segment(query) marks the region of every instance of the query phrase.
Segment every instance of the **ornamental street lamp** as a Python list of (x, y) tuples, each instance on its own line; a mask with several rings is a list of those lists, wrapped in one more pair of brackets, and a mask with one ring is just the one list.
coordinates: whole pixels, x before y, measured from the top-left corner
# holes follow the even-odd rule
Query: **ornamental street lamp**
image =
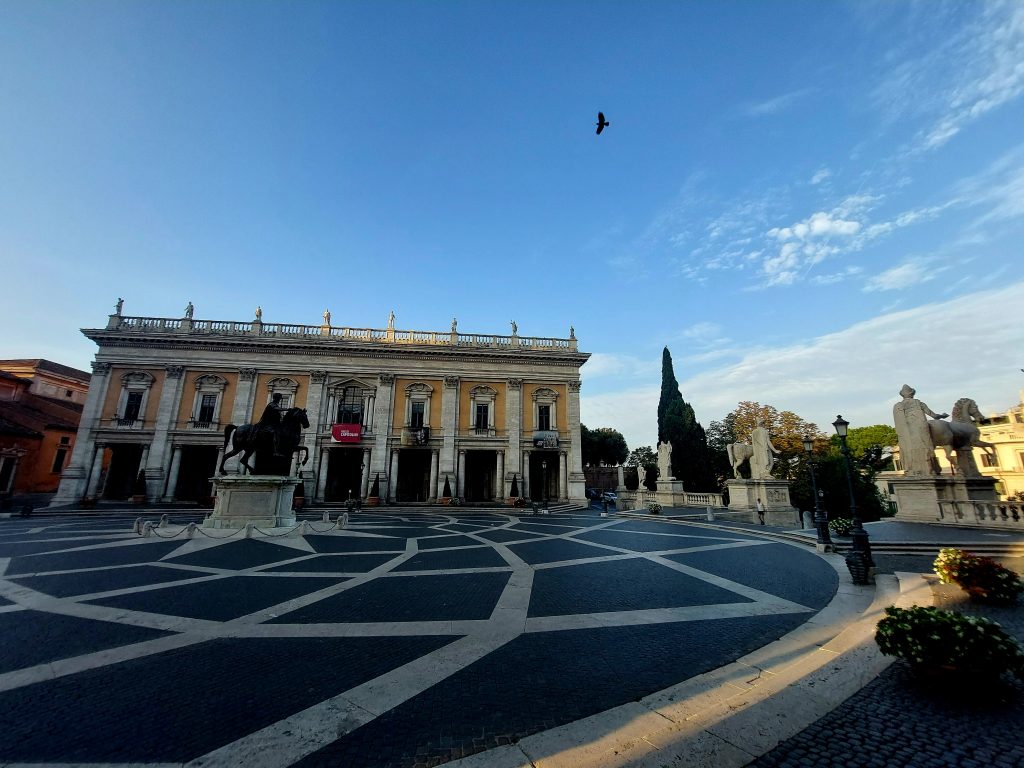
[(811, 479), (814, 498), (814, 520), (817, 533), (817, 550), (823, 552), (830, 552), (835, 550), (831, 539), (826, 515), (822, 506), (821, 499), (817, 488), (813, 455), (814, 442), (812, 437), (804, 437), (803, 446), (807, 456)]
[(844, 457), (850, 498), (850, 510), (853, 523), (852, 540), (852, 548), (846, 559), (847, 565), (855, 584), (869, 584), (868, 569), (874, 567), (874, 563), (871, 552), (868, 534), (864, 528), (856, 506), (852, 477), (853, 473), (847, 439), (849, 423), (839, 415), (833, 425), (841, 442), (841, 451)]

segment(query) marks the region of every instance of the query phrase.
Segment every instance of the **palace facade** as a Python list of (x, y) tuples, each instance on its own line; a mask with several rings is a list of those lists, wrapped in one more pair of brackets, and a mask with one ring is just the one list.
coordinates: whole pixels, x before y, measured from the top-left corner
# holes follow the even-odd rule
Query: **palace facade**
[[(590, 354), (579, 352), (573, 331), (568, 338), (523, 337), (475, 334), (436, 332), (394, 330), (392, 317), (385, 329), (338, 327), (325, 322), (318, 326), (264, 323), (261, 316), (247, 322), (121, 316), (111, 315), (105, 328), (81, 331), (99, 346), (72, 459), (63, 473), (55, 504), (77, 503), (82, 497), (124, 499), (136, 493), (141, 472), (148, 501), (203, 501), (211, 495), (211, 479), (223, 456), (225, 426), (255, 422), (276, 392), (282, 395), (283, 405), (305, 408), (310, 425), (303, 438), (310, 460), (298, 468), (307, 499), (326, 504), (367, 496), (377, 478), (381, 503), (432, 503), (444, 495), (446, 482), (451, 494), (469, 502), (504, 502), (514, 481), (519, 495), (539, 500), (586, 502), (580, 438), (579, 370)], [(239, 472), (237, 459), (228, 459), (227, 472)]]

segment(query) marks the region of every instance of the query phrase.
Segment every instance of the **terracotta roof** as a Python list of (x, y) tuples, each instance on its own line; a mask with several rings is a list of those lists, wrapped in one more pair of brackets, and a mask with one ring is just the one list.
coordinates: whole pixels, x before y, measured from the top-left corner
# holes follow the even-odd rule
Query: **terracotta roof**
[(75, 368), (44, 359), (6, 359), (0, 361), (0, 371), (7, 366), (20, 366), (30, 367), (37, 370), (46, 371), (71, 378), (83, 380), (87, 382), (91, 379), (91, 374)]
[(83, 405), (39, 396), (24, 391), (17, 401), (0, 401), (0, 419), (37, 433), (50, 428), (73, 431), (77, 430), (81, 417)]
[(0, 434), (41, 438), (42, 434), (34, 430), (22, 426), (5, 418), (0, 413)]

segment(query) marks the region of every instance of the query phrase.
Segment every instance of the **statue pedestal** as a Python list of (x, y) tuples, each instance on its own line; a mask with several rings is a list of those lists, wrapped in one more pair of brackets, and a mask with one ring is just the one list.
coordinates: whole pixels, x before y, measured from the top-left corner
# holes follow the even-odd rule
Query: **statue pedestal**
[(685, 506), (686, 500), (684, 486), (684, 482), (673, 478), (665, 480), (657, 480), (656, 485), (657, 501), (665, 507), (678, 507)]
[(295, 487), (302, 481), (298, 478), (275, 475), (253, 475), (237, 476), (227, 475), (212, 478), (216, 498), (213, 512), (204, 521), (202, 525), (207, 528), (243, 528), (249, 523), (265, 528), (294, 526), (297, 520), (292, 507)]
[(911, 475), (890, 480), (894, 490), (897, 504), (896, 520), (955, 523), (955, 519), (946, 518), (940, 512), (940, 502), (969, 501), (998, 501), (998, 495), (995, 490), (996, 479), (987, 477), (969, 478), (954, 476)]
[(770, 478), (753, 480), (741, 479), (734, 479), (726, 481), (729, 494), (729, 511), (750, 512), (750, 522), (759, 523), (755, 501), (760, 499), (765, 509), (765, 523), (768, 525), (799, 528), (802, 524), (798, 512), (792, 505), (790, 499), (788, 481)]

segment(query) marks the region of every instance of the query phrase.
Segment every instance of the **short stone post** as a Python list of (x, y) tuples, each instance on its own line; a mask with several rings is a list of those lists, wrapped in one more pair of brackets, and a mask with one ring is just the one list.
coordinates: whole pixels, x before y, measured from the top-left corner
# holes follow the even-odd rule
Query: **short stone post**
[(197, 526), (194, 522), (190, 522), (186, 527), (186, 538), (194, 538)]
[(248, 521), (245, 525), (245, 529), (244, 538), (252, 538), (253, 531), (255, 527), (254, 523)]
[(711, 507), (707, 505), (706, 510), (706, 518), (708, 522), (712, 522), (715, 520), (714, 513)]
[(169, 523), (169, 517), (166, 513), (161, 516), (159, 523), (159, 528), (167, 528)]
[(141, 534), (142, 528), (143, 523), (141, 518), (136, 518), (133, 524), (132, 528), (132, 532), (136, 534)]
[(142, 532), (142, 537), (149, 537), (153, 535), (153, 525), (152, 521), (147, 521), (144, 525)]

